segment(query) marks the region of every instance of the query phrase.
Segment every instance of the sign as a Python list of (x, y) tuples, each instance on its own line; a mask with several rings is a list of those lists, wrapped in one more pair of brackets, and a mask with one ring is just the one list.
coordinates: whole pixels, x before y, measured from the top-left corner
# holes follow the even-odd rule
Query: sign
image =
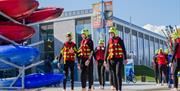
[[(104, 2), (103, 5), (100, 1), (100, 3), (97, 3), (93, 4), (93, 27), (94, 29), (103, 28), (103, 25), (110, 27), (108, 26), (113, 26), (113, 12), (112, 1), (106, 1), (108, 2)], [(105, 22), (104, 24), (103, 21), (103, 17), (101, 16), (104, 16), (104, 22)], [(102, 8), (102, 4), (104, 8), (103, 10)], [(101, 11), (104, 10), (103, 12)]]

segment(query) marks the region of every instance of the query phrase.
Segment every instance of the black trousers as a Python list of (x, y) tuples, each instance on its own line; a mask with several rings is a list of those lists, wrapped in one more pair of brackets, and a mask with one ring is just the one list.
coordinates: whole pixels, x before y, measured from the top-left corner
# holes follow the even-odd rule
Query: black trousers
[(103, 86), (105, 85), (105, 68), (103, 64), (104, 64), (104, 60), (100, 60), (96, 61), (98, 62), (97, 69), (98, 67), (98, 74), (99, 84)]
[(166, 84), (168, 82), (167, 69), (167, 65), (159, 65), (159, 73), (160, 79), (160, 83), (162, 83), (163, 79), (163, 75), (164, 73)]
[(178, 78), (177, 75), (179, 70), (180, 72), (180, 58), (176, 60), (178, 61), (175, 62), (177, 62), (175, 66), (174, 77), (174, 87), (177, 88), (178, 88)]
[(156, 84), (160, 83), (159, 82), (159, 71), (158, 64), (155, 64), (154, 67), (154, 71)]
[(123, 63), (123, 58), (119, 58), (121, 59), (116, 59), (108, 61), (110, 62), (110, 68), (112, 69), (113, 79), (114, 85), (115, 83), (116, 90), (121, 90), (122, 88), (122, 73), (121, 75), (122, 71)]
[(66, 84), (69, 71), (69, 67), (70, 69), (71, 76), (70, 74), (71, 82), (71, 89), (74, 90), (74, 61), (66, 61), (66, 64), (64, 64), (64, 70), (65, 78), (63, 82), (63, 88), (66, 89)]
[(85, 61), (86, 63), (87, 59), (83, 59), (85, 58), (81, 59), (81, 80), (82, 88), (86, 88), (86, 81), (88, 80), (89, 84), (89, 88), (90, 90), (93, 84), (93, 60), (90, 60), (89, 66), (85, 66)]
[[(115, 87), (115, 82), (113, 80), (113, 72), (112, 67), (110, 67), (109, 68), (109, 77), (110, 85)], [(109, 62), (108, 61), (109, 65), (110, 66), (110, 61)]]

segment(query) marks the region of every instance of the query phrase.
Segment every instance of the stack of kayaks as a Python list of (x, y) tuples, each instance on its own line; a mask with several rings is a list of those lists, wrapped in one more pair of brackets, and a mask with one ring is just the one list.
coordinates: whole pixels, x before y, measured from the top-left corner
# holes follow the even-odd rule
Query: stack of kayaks
[[(36, 88), (40, 87), (47, 86), (54, 84), (58, 84), (62, 82), (64, 78), (64, 75), (63, 74), (59, 74), (43, 73), (34, 73), (36, 74), (31, 74), (26, 76), (25, 79), (25, 88)], [(10, 85), (13, 81), (15, 78), (8, 78), (4, 79), (0, 79), (0, 86), (6, 87), (10, 86)], [(21, 78), (19, 78), (15, 84), (13, 86), (19, 87), (20, 85), (21, 87)]]
[(28, 16), (34, 12), (34, 10), (36, 10), (38, 8), (39, 4), (36, 0), (0, 0), (0, 11), (11, 17), (15, 19), (22, 19)]
[(34, 36), (35, 30), (31, 27), (27, 26), (18, 24), (11, 22), (0, 22), (0, 34), (6, 37), (11, 40), (18, 42), (23, 42), (21, 41), (26, 40), (32, 37), (33, 34)]
[[(34, 48), (27, 46), (21, 46), (7, 45), (3, 45), (5, 46), (0, 46), (0, 60), (5, 60), (9, 62), (13, 63), (19, 66), (28, 65), (39, 55), (39, 51), (35, 48)], [(12, 69), (13, 67), (6, 64), (0, 61), (0, 69), (3, 70), (1, 69), (5, 70)]]
[(25, 19), (27, 23), (33, 23), (37, 22), (44, 21), (52, 19), (59, 17), (62, 13), (64, 9), (63, 8), (59, 8), (49, 7), (51, 8), (46, 8), (38, 9), (35, 11), (29, 16)]
[[(23, 20), (23, 24), (18, 24), (13, 22), (8, 18), (6, 16), (0, 15), (0, 34), (8, 39), (9, 39), (18, 43), (22, 43), (27, 40), (31, 38), (35, 33), (35, 31), (32, 27), (28, 26), (25, 25), (25, 24), (34, 23), (45, 21), (59, 17), (62, 13), (64, 9), (62, 8), (58, 8), (52, 7), (48, 8), (38, 9), (39, 4), (38, 1), (34, 0), (0, 0), (0, 11), (9, 17), (21, 23)], [(9, 62), (15, 64), (19, 66), (26, 66), (31, 64), (39, 54), (39, 51), (35, 48), (28, 46), (12, 45), (6, 44), (7, 40), (1, 39), (0, 38), (0, 70), (3, 70), (14, 69), (13, 67), (9, 65), (4, 63), (3, 61)], [(45, 86), (58, 83), (59, 82), (61, 82), (64, 77), (62, 74), (33, 74), (25, 76), (25, 87), (28, 88), (32, 88)], [(4, 79), (0, 79), (0, 87), (8, 86), (12, 83), (15, 78), (8, 78)], [(15, 84), (14, 86), (21, 86), (21, 78), (19, 78)], [(5, 44), (7, 45), (1, 45), (2, 44), (6, 43)]]

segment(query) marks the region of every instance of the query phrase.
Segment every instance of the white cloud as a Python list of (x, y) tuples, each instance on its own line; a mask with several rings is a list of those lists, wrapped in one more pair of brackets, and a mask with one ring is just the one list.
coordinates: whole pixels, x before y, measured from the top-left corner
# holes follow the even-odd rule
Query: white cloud
[[(166, 28), (166, 26), (162, 25), (160, 26), (148, 24), (147, 24), (142, 27), (150, 31), (154, 32), (163, 36), (165, 36), (163, 32), (160, 30), (165, 30)], [(177, 28), (180, 28), (180, 26), (177, 26)]]
[(142, 27), (148, 30), (159, 34), (164, 36), (163, 32), (160, 30), (163, 30), (167, 27), (163, 26), (160, 26), (148, 24), (147, 24)]

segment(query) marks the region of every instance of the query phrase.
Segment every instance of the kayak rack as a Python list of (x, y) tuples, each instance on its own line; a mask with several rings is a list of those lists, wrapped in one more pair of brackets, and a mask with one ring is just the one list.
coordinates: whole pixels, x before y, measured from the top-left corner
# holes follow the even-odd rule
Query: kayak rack
[[(0, 89), (19, 89), (17, 88), (22, 89), (26, 88), (25, 87), (25, 83), (24, 85), (25, 80), (24, 82), (25, 78), (25, 71), (28, 69), (41, 64), (44, 63), (44, 60), (31, 64), (27, 66), (20, 66), (15, 64), (2, 59), (0, 61), (13, 67), (17, 68), (19, 71), (19, 73), (15, 80), (11, 83), (10, 87), (0, 87)], [(21, 87), (13, 87), (13, 86), (20, 77), (21, 79)]]
[[(25, 71), (28, 69), (41, 64), (44, 63), (44, 60), (42, 60), (38, 62), (31, 64), (27, 66), (23, 65), (25, 66), (20, 66), (10, 62), (2, 59), (0, 58), (1, 59), (0, 62), (2, 62), (13, 67), (18, 69), (19, 71), (19, 73), (17, 77), (15, 77), (15, 79), (11, 84), (9, 87), (0, 87), (0, 90), (8, 90), (6, 89), (11, 90), (11, 89), (15, 90), (13, 89), (18, 90), (16, 89), (20, 90), (18, 89), (24, 90), (25, 88), (25, 82), (24, 84), (25, 80)], [(20, 24), (26, 25), (25, 24), (25, 20), (23, 20), (23, 23), (21, 23), (17, 21), (9, 16), (0, 11), (0, 15), (15, 23)], [(16, 46), (21, 45), (15, 42), (16, 41), (11, 40), (8, 38), (0, 34), (0, 39), (2, 39), (9, 42), (14, 45), (18, 45)], [(15, 87), (13, 86), (20, 77), (21, 79), (21, 87)], [(44, 41), (39, 41), (39, 42), (28, 45), (26, 46), (34, 46), (44, 43)]]
[(19, 24), (23, 24), (19, 22), (9, 16), (4, 13), (0, 11), (0, 15), (1, 15), (6, 18), (13, 22)]

